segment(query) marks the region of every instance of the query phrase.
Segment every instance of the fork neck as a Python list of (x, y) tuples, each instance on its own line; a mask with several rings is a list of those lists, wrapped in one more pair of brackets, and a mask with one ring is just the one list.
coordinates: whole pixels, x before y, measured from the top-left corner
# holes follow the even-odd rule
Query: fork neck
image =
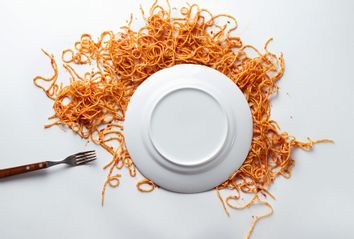
[(64, 163), (61, 161), (57, 162), (51, 161), (47, 161), (48, 167), (55, 166), (56, 165)]

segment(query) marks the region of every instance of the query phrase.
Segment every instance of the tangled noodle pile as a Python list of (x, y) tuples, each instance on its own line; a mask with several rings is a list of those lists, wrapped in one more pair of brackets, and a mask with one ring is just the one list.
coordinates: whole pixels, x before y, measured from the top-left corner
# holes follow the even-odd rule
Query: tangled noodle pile
[[(245, 208), (255, 203), (264, 204), (270, 209), (267, 214), (255, 217), (246, 238), (250, 236), (256, 221), (273, 213), (269, 203), (260, 197), (258, 193), (271, 195), (266, 189), (278, 175), (289, 178), (294, 162), (290, 155), (294, 148), (310, 149), (314, 143), (328, 140), (300, 142), (285, 132), (280, 132), (276, 122), (270, 119), (270, 96), (278, 91), (276, 83), (283, 75), (284, 65), (282, 54), (277, 55), (267, 51), (268, 40), (262, 53), (251, 45), (243, 45), (240, 38), (232, 35), (237, 26), (236, 20), (231, 16), (224, 14), (214, 16), (208, 11), (195, 4), (182, 7), (177, 17), (171, 15), (171, 6), (164, 8), (155, 2), (146, 16), (141, 7), (145, 25), (137, 31), (131, 28), (131, 21), (117, 34), (111, 31), (103, 32), (96, 42), (89, 34), (83, 34), (73, 49), (64, 50), (62, 56), (64, 66), (71, 76), (69, 84), (58, 83), (58, 69), (54, 56), (44, 52), (50, 59), (55, 74), (49, 78), (38, 76), (34, 78), (34, 84), (43, 89), (47, 96), (53, 100), (54, 114), (48, 118), (53, 121), (45, 127), (64, 124), (83, 138), (91, 140), (105, 149), (114, 157), (105, 167), (109, 171), (102, 193), (102, 204), (104, 199), (104, 193), (107, 185), (114, 187), (119, 185), (121, 175), (114, 172), (125, 167), (133, 178), (136, 174), (136, 168), (127, 150), (124, 139), (123, 121), (129, 100), (137, 87), (149, 76), (159, 70), (179, 64), (189, 63), (209, 66), (225, 74), (242, 90), (249, 104), (253, 117), (253, 138), (250, 151), (242, 166), (226, 181), (216, 188), (218, 195), (227, 214), (227, 205), (232, 208)], [(151, 191), (157, 186), (147, 178), (137, 183), (138, 189), (145, 192)], [(75, 65), (94, 65), (96, 69), (81, 75), (74, 70)], [(253, 195), (252, 199), (244, 205), (236, 205), (235, 201), (239, 199), (242, 192)], [(234, 189), (234, 194), (223, 199), (220, 189)], [(248, 53), (250, 50), (256, 53), (256, 57), (250, 57)]]

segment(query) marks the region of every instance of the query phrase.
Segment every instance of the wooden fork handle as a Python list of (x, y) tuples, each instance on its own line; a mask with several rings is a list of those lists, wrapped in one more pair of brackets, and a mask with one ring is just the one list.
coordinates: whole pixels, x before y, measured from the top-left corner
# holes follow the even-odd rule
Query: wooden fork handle
[(31, 164), (26, 165), (10, 168), (4, 169), (0, 169), (0, 178), (8, 177), (11, 176), (25, 173), (42, 169), (47, 168), (48, 168), (48, 162), (44, 161), (46, 162), (42, 162)]

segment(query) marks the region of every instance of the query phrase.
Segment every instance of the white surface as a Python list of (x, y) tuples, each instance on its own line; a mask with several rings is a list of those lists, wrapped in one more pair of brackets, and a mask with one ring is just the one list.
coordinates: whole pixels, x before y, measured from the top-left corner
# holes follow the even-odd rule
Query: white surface
[[(274, 215), (258, 224), (252, 238), (354, 238), (353, 178), (354, 168), (353, 126), (354, 116), (353, 44), (354, 40), (354, 1), (307, 1), (255, 0), (219, 1), (197, 1), (215, 13), (229, 13), (237, 17), (240, 25), (238, 33), (246, 43), (251, 43), (260, 48), (270, 36), (275, 37), (270, 49), (284, 52), (286, 67), (285, 75), (279, 83), (281, 88), (279, 94), (273, 101), (273, 118), (279, 122), (281, 128), (302, 139), (308, 136), (315, 138), (329, 137), (335, 139), (337, 143), (317, 145), (311, 153), (298, 151), (294, 155), (296, 163), (291, 180), (278, 179), (271, 189), (278, 199), (273, 204), (275, 211)], [(0, 226), (1, 238), (11, 239), (30, 238), (50, 238), (55, 239), (70, 238), (134, 238), (188, 238), (222, 238), (226, 239), (243, 238), (256, 208), (243, 211), (231, 211), (231, 218), (226, 217), (214, 192), (189, 195), (177, 194), (159, 190), (147, 195), (137, 192), (134, 185), (135, 180), (124, 175), (119, 189), (107, 191), (105, 208), (100, 207), (100, 191), (106, 172), (100, 168), (108, 158), (108, 154), (97, 148), (100, 160), (96, 166), (73, 169), (56, 168), (51, 171), (0, 183)], [(36, 160), (57, 159), (86, 148), (86, 142), (69, 132), (63, 132), (60, 128), (42, 129), (47, 116), (51, 114), (51, 103), (40, 90), (34, 87), (31, 80), (38, 73), (50, 74), (49, 63), (39, 49), (44, 48), (59, 56), (62, 49), (72, 46), (82, 32), (90, 32), (94, 36), (107, 29), (118, 29), (131, 12), (138, 13), (138, 1), (38, 1), (0, 1), (0, 52), (1, 56), (0, 117), (1, 136), (0, 141), (1, 156), (0, 168), (31, 162)], [(62, 70), (62, 77), (68, 77)], [(145, 7), (151, 3), (146, 0)], [(90, 144), (87, 148), (96, 148)]]
[(229, 178), (242, 164), (248, 153), (252, 138), (252, 115), (248, 104), (241, 90), (225, 75), (214, 69), (205, 66), (192, 64), (180, 64), (157, 72), (152, 75), (137, 88), (129, 102), (124, 125), (124, 132), (128, 151), (139, 171), (145, 176), (163, 188), (176, 192), (187, 193), (203, 192), (214, 188)]

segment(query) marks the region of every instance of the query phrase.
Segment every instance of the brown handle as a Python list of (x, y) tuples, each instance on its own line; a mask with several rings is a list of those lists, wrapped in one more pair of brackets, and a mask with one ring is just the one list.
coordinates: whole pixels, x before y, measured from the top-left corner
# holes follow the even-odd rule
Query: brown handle
[(4, 169), (0, 169), (0, 178), (21, 174), (25, 173), (42, 169), (47, 168), (48, 168), (48, 163), (46, 162), (39, 162), (41, 163), (37, 163), (20, 166), (11, 168)]

